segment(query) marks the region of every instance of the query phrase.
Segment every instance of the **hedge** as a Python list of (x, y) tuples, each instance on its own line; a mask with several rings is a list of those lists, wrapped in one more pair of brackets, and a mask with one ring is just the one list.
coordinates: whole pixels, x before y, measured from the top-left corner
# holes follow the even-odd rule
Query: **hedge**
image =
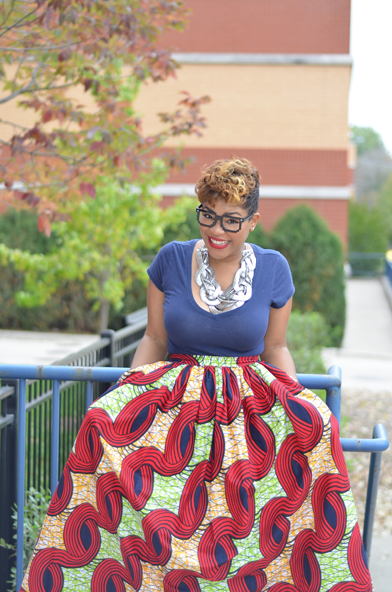
[(296, 290), (293, 301), (293, 309), (302, 312), (316, 311), (322, 314), (326, 322), (330, 341), (329, 345), (340, 347), (343, 338), (345, 323), (345, 290), (342, 246), (339, 237), (329, 230), (325, 221), (307, 205), (299, 205), (289, 210), (285, 214), (278, 222), (270, 236), (271, 246), (282, 253), (289, 262)]
[[(249, 241), (260, 246), (279, 250), (286, 256), (290, 264), (296, 289), (294, 300), (294, 309), (302, 312), (319, 311), (326, 320), (331, 345), (339, 346), (344, 332), (345, 310), (342, 249), (338, 237), (330, 232), (321, 218), (306, 206), (299, 206), (289, 211), (278, 223), (271, 235), (267, 235), (259, 224), (249, 237)], [(55, 330), (74, 332), (95, 332), (97, 324), (96, 314), (92, 309), (92, 303), (85, 299), (82, 284), (77, 282), (67, 283), (61, 291), (48, 301), (45, 306), (32, 309), (23, 309), (17, 306), (14, 299), (14, 293), (23, 286), (21, 274), (10, 267), (1, 267), (0, 272), (2, 279), (0, 290), (1, 328), (48, 331)], [(10, 212), (0, 217), (0, 241), (14, 248), (28, 248), (33, 252), (48, 252), (57, 239), (55, 235), (48, 239), (36, 230), (36, 217), (29, 212)], [(187, 240), (200, 236), (195, 213), (196, 202), (189, 210), (186, 221), (167, 229), (162, 244), (175, 240)], [(125, 297), (123, 312), (129, 313), (146, 305), (145, 289), (136, 281)], [(121, 328), (122, 316), (112, 311), (109, 326), (115, 329)], [(146, 258), (154, 256), (146, 252)]]

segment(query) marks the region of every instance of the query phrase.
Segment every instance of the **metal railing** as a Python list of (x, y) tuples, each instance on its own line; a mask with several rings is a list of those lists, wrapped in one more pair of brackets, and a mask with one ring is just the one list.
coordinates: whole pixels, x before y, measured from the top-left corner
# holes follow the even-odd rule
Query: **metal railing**
[(354, 252), (348, 252), (348, 263), (350, 264), (352, 276), (362, 276), (369, 277), (380, 276), (385, 273), (385, 263), (386, 259), (384, 253)]
[[(88, 406), (108, 388), (110, 381), (95, 381), (90, 384), (84, 380), (61, 380), (58, 384), (46, 379), (27, 379), (25, 385), (25, 463), (24, 468), (25, 490), (32, 488), (43, 492), (54, 487), (65, 464)], [(19, 382), (2, 376), (0, 387), (0, 537), (11, 544), (14, 533), (12, 514), (12, 509), (16, 501), (16, 465), (12, 455), (16, 448), (17, 426), (16, 418), (18, 401), (20, 401)], [(56, 362), (55, 365), (74, 367), (84, 366), (97, 368), (110, 367), (130, 367), (134, 353), (144, 333), (147, 322), (147, 309), (143, 309), (126, 316), (127, 326), (119, 331), (108, 330), (92, 344)], [(12, 552), (0, 546), (0, 591), (6, 590)], [(56, 441), (56, 454), (53, 458), (53, 446)], [(51, 421), (53, 417), (58, 418), (55, 422)]]
[[(26, 457), (26, 416), (27, 402), (26, 397), (28, 380), (51, 381), (51, 394), (53, 401), (51, 412), (52, 435), (51, 442), (50, 478), (52, 494), (56, 488), (59, 475), (60, 431), (60, 400), (61, 383), (78, 382), (85, 383), (86, 409), (93, 400), (94, 383), (112, 383), (117, 381), (119, 377), (128, 367), (98, 367), (52, 366), (0, 365), (0, 379), (18, 380), (18, 386), (13, 388), (18, 400), (17, 421), (18, 434), (17, 445), (17, 458), (10, 459), (10, 463), (14, 463), (17, 471), (17, 553), (16, 557), (17, 571), (17, 590), (19, 590), (23, 575), (23, 541), (25, 490), (26, 477), (25, 473)], [(372, 439), (355, 439), (345, 438), (341, 439), (343, 450), (350, 451), (371, 452), (368, 487), (363, 535), (365, 549), (370, 557), (372, 535), (381, 463), (382, 452), (388, 448), (389, 444), (383, 424), (376, 424)], [(299, 374), (298, 379), (303, 386), (312, 389), (324, 389), (326, 393), (326, 403), (339, 422), (340, 420), (341, 386), (341, 369), (333, 365), (327, 375), (313, 375)], [(0, 429), (5, 429), (14, 423), (9, 413), (1, 418)]]
[(390, 284), (392, 289), (392, 262), (385, 258), (385, 275), (389, 281)]

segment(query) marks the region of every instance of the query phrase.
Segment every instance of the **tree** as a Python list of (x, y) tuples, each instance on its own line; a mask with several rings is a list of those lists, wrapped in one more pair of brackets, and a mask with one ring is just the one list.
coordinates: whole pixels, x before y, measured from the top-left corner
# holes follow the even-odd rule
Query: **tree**
[(350, 127), (351, 137), (351, 141), (357, 146), (357, 151), (358, 157), (365, 153), (377, 149), (381, 149), (385, 151), (385, 146), (382, 139), (380, 134), (370, 127), (362, 127), (354, 125)]
[(357, 147), (357, 151), (358, 157), (355, 172), (355, 201), (366, 204), (370, 209), (376, 205), (378, 193), (388, 177), (392, 172), (392, 161), (391, 157), (387, 151), (380, 135), (376, 131), (369, 127), (365, 127), (351, 126), (351, 138), (353, 142)]
[(379, 208), (369, 209), (366, 204), (351, 202), (349, 205), (349, 252), (367, 252), (382, 253), (386, 251), (388, 243), (388, 229), (385, 217)]
[[(96, 179), (107, 176), (123, 182), (132, 182), (150, 166), (151, 153), (162, 145), (168, 137), (184, 134), (200, 134), (205, 124), (199, 108), (209, 97), (193, 98), (186, 92), (174, 113), (161, 113), (162, 131), (153, 137), (144, 137), (141, 120), (132, 108), (132, 98), (141, 82), (147, 80), (159, 81), (175, 75), (176, 64), (167, 51), (155, 49), (154, 42), (165, 29), (181, 29), (188, 14), (182, 1), (149, 0), (32, 0), (25, 2), (10, 0), (0, 4), (0, 75), (3, 85), (2, 106), (18, 99), (20, 108), (31, 110), (34, 123), (29, 127), (22, 127), (19, 121), (2, 119), (0, 123), (10, 129), (9, 140), (1, 140), (0, 177), (8, 190), (1, 202), (3, 210), (8, 206), (37, 208), (38, 227), (49, 236), (52, 221), (65, 220), (70, 211), (69, 203), (77, 203), (84, 197), (94, 198), (97, 192)], [(170, 155), (170, 164), (175, 164), (177, 159)], [(82, 102), (76, 98), (84, 90)]]
[(299, 205), (287, 211), (283, 217), (279, 220), (270, 237), (271, 246), (282, 253), (287, 259), (290, 265), (296, 290), (293, 301), (293, 308), (302, 312), (316, 311), (323, 315), (327, 325), (331, 345), (340, 346), (344, 334), (345, 318), (345, 308), (343, 254), (342, 246), (338, 236), (329, 230), (324, 220), (307, 205)]
[(380, 214), (383, 218), (387, 231), (389, 244), (392, 245), (392, 173), (385, 182), (380, 191), (377, 197), (377, 203)]
[(110, 305), (121, 310), (126, 289), (137, 278), (146, 284), (148, 278), (145, 272), (149, 263), (143, 259), (143, 253), (157, 251), (162, 241), (164, 231), (167, 226), (184, 219), (187, 199), (178, 201), (176, 206), (163, 211), (159, 206), (160, 197), (151, 193), (151, 184), (161, 182), (166, 170), (163, 162), (157, 159), (153, 163), (153, 170), (139, 177), (138, 185), (125, 184), (121, 186), (118, 181), (108, 178), (100, 178), (97, 183), (97, 192), (95, 200), (82, 201), (74, 210), (73, 219), (54, 223), (54, 229), (57, 236), (57, 243), (48, 254), (32, 253), (0, 245), (0, 259), (8, 261), (25, 275), (25, 288), (16, 295), (19, 305), (29, 307), (41, 306), (68, 281), (78, 280), (83, 282), (86, 297), (94, 303), (94, 308), (100, 311), (99, 331), (107, 328)]

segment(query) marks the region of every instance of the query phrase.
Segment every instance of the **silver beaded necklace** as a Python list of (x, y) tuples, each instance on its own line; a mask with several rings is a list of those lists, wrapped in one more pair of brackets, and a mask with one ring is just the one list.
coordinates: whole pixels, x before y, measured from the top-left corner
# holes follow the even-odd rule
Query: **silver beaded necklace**
[(244, 249), (240, 267), (235, 274), (232, 284), (223, 291), (216, 279), (214, 270), (210, 267), (207, 247), (204, 245), (196, 250), (196, 255), (198, 266), (195, 276), (195, 280), (200, 289), (200, 297), (202, 301), (208, 305), (210, 310), (213, 314), (217, 314), (240, 307), (252, 297), (252, 283), (254, 272), (256, 265), (256, 259), (252, 250), (248, 249)]

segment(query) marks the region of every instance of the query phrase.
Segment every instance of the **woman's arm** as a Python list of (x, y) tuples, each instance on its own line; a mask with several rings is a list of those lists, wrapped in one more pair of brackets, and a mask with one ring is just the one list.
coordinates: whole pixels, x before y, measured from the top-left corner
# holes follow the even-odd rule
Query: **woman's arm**
[(284, 371), (297, 381), (296, 372), (294, 363), (286, 343), (286, 333), (292, 305), (292, 298), (281, 309), (276, 309), (271, 307), (268, 326), (264, 341), (264, 350), (260, 357), (261, 360), (278, 368)]
[(131, 368), (135, 368), (140, 366), (158, 361), (164, 360), (167, 354), (167, 334), (164, 325), (164, 311), (163, 307), (164, 301), (164, 294), (149, 280), (147, 295), (148, 321), (147, 327), (144, 335), (135, 353), (132, 363)]

